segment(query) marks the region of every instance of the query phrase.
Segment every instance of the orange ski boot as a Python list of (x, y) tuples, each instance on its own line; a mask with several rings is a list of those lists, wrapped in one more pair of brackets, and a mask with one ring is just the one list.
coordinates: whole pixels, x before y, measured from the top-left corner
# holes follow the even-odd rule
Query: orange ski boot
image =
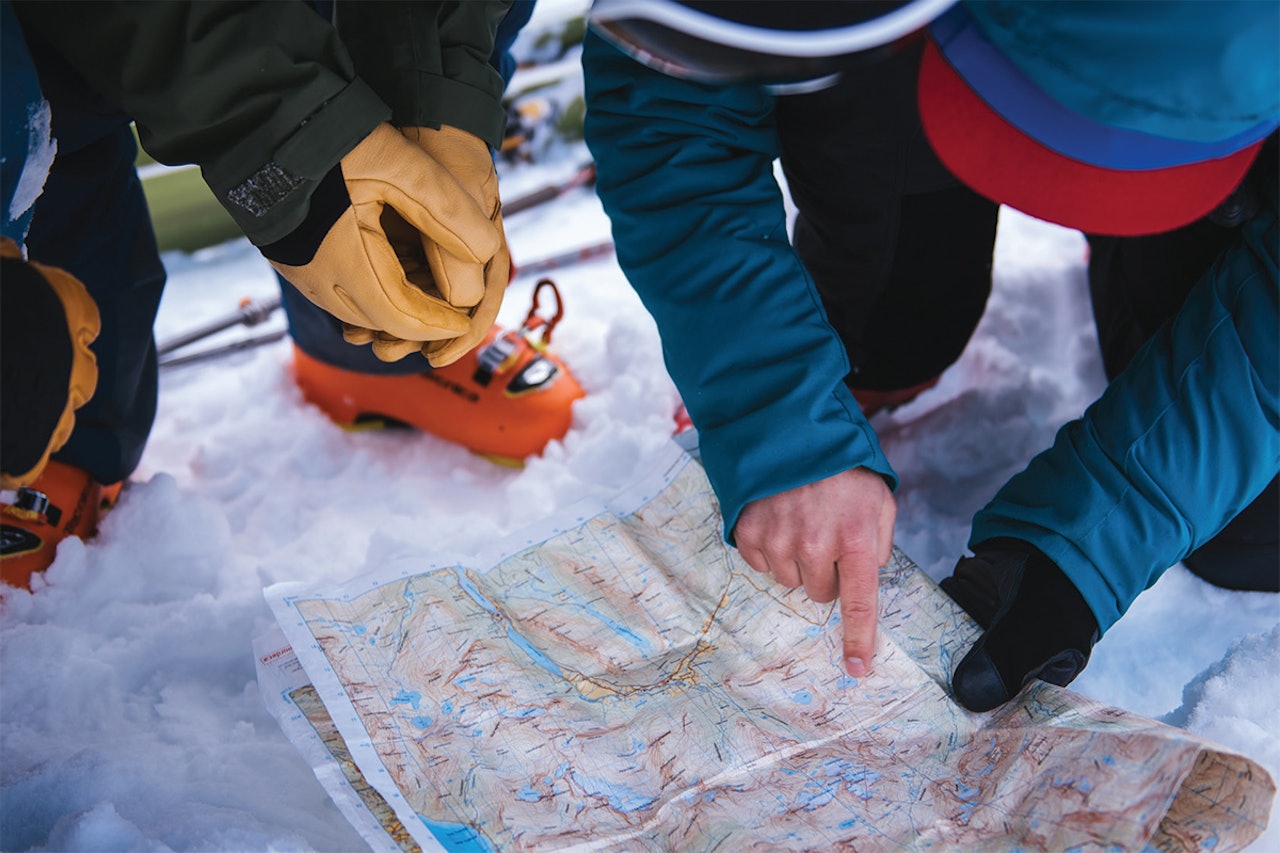
[(408, 425), (464, 446), (502, 465), (521, 466), (526, 457), (541, 453), (549, 441), (565, 436), (572, 422), (571, 404), (585, 393), (563, 362), (546, 351), (552, 329), (560, 316), (560, 309), (550, 321), (537, 316), (537, 289), (533, 307), (520, 331), (504, 331), (496, 325), (480, 345), (449, 366), (409, 375), (379, 375), (350, 371), (318, 361), (294, 346), (294, 375), (305, 399), (318, 407), (339, 425), (354, 427), (361, 424), (384, 425), (389, 422)]
[(102, 512), (114, 503), (122, 485), (103, 486), (97, 482), (85, 470), (50, 459), (41, 473), (29, 486), (19, 488), (12, 503), (0, 505), (0, 579), (11, 586), (29, 588), (31, 576), (48, 568), (53, 562), (58, 544), (69, 535), (87, 539), (95, 533)]
[(868, 418), (882, 410), (891, 411), (913, 400), (925, 391), (934, 387), (942, 377), (938, 376), (912, 387), (885, 391), (879, 390), (855, 388), (850, 389), (855, 399), (859, 404), (864, 414)]

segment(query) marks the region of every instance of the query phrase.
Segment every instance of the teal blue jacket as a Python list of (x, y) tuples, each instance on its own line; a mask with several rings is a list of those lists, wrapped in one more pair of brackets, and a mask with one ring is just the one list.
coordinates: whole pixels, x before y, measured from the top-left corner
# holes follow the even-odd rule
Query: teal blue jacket
[(1035, 457), (1024, 471), (1012, 478), (974, 519), (971, 545), (998, 536), (1014, 536), (1033, 543), (1065, 570), (1087, 600), (1104, 630), (1121, 616), (1136, 597), (1172, 565), (1209, 540), (1254, 499), (1280, 471), (1280, 239), (1277, 228), (1277, 171), (1273, 160), (1265, 165), (1263, 209), (1245, 226), (1237, 243), (1221, 256), (1190, 293), (1180, 310), (1143, 348), (1082, 417), (1063, 426), (1050, 449)]
[[(873, 432), (842, 381), (849, 367), (840, 339), (828, 323), (812, 280), (787, 239), (783, 202), (771, 168), (778, 151), (773, 97), (759, 87), (706, 86), (669, 77), (636, 63), (591, 33), (583, 51), (587, 101), (586, 138), (598, 165), (598, 191), (612, 224), (620, 265), (659, 327), (667, 367), (699, 430), (702, 459), (721, 504), (727, 540), (745, 503), (862, 465), (897, 482)], [(1060, 564), (1088, 601), (1104, 630), (1166, 569), (1209, 539), (1253, 499), (1280, 470), (1276, 199), (1273, 192), (1236, 247), (1197, 286), (1174, 323), (1159, 334), (1082, 418), (1063, 427), (1056, 443), (1007, 484), (975, 520), (972, 542), (1009, 534), (1034, 543)]]
[(896, 486), (896, 479), (875, 435), (843, 380), (850, 366), (842, 343), (827, 319), (814, 283), (788, 239), (782, 195), (771, 168), (778, 153), (773, 96), (759, 86), (705, 86), (669, 77), (636, 63), (590, 32), (583, 53), (587, 105), (585, 136), (597, 164), (598, 193), (611, 220), (619, 262), (659, 328), (668, 369), (698, 430), (703, 463), (720, 502), (728, 541), (741, 510), (749, 502), (858, 467), (876, 470)]

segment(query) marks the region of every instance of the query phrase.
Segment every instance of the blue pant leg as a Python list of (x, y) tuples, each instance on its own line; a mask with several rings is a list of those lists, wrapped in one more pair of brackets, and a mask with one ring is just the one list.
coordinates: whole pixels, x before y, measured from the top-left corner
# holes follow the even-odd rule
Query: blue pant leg
[(135, 169), (136, 145), (128, 125), (120, 124), (112, 131), (72, 151), (60, 151), (35, 210), (27, 242), (32, 259), (66, 269), (82, 281), (98, 305), (102, 323), (101, 334), (92, 346), (100, 372), (97, 389), (91, 400), (77, 412), (76, 427), (69, 441), (53, 458), (88, 470), (97, 481), (110, 484), (127, 478), (139, 463), (154, 420), (157, 396), (157, 362), (152, 329), (165, 280), (143, 191)]
[(290, 334), (294, 342), (303, 352), (321, 362), (347, 370), (369, 374), (398, 375), (418, 373), (431, 368), (424, 356), (416, 354), (391, 363), (380, 361), (368, 345), (353, 345), (343, 339), (341, 322), (314, 304), (282, 276), (277, 274), (284, 309)]
[[(54, 458), (85, 469), (102, 483), (122, 480), (134, 470), (141, 456), (155, 415), (157, 376), (152, 326), (165, 279), (142, 189), (135, 170), (136, 146), (125, 116), (105, 102), (47, 44), (26, 39), (9, 2), (0, 0), (3, 84), (3, 167), (5, 235), (25, 243), (31, 259), (67, 270), (83, 282), (99, 308), (103, 326), (93, 347), (100, 374), (94, 397), (78, 411), (75, 432)], [(46, 142), (51, 131), (56, 144), (56, 158)]]
[(0, 99), (0, 203), (3, 209), (3, 235), (23, 246), (34, 210), (34, 202), (45, 181), (53, 154), (51, 134), (51, 114), (40, 87), (38, 76), (19, 23), (8, 0), (0, 0), (0, 78), (3, 82), (3, 95)]
[(510, 51), (519, 33), (531, 18), (536, 4), (535, 0), (515, 0), (501, 22), (495, 34), (493, 53), (489, 62), (501, 75), (505, 85), (509, 85), (517, 67), (517, 60)]

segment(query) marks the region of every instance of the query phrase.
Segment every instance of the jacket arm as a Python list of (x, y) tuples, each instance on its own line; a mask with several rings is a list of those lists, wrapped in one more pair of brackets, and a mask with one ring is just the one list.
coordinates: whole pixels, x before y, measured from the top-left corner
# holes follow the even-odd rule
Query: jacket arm
[(439, 127), (445, 124), (469, 131), (497, 149), (501, 144), (506, 120), (502, 102), (504, 85), (500, 74), (490, 64), (496, 29), (510, 7), (510, 0), (467, 0), (463, 2), (425, 2), (341, 0), (336, 5), (335, 24), (362, 78), (392, 107), (392, 123), (401, 127)]
[(598, 166), (598, 192), (611, 219), (619, 263), (659, 327), (667, 367), (699, 431), (702, 459), (721, 506), (728, 541), (741, 509), (749, 502), (862, 466), (897, 482), (873, 432), (842, 380), (850, 368), (842, 344), (827, 319), (813, 281), (788, 241), (783, 200), (772, 170), (778, 147), (772, 97), (758, 87), (710, 87), (671, 78), (636, 63), (590, 32), (583, 53), (587, 98), (586, 139)]
[(93, 86), (135, 119), (143, 146), (156, 159), (169, 165), (198, 163), (208, 185), (251, 240), (261, 246), (293, 232), (306, 215), (310, 197), (319, 180), (379, 122), (389, 118), (389, 108), (356, 76), (351, 60), (332, 26), (303, 3), (151, 2), (22, 3), (14, 4), (25, 29), (37, 32)]
[(1158, 331), (1082, 417), (1062, 427), (1052, 447), (1032, 460), (1027, 469), (1011, 479), (975, 518), (971, 545), (998, 536), (1015, 536), (1031, 542), (1062, 567), (1088, 601), (1104, 631), (1120, 617), (1137, 596), (1171, 566), (1211, 538), (1263, 491), (1280, 469), (1280, 361), (1276, 358), (1280, 311), (1274, 172), (1269, 206), (1242, 229), (1241, 239), (1215, 263), (1191, 292), (1172, 322)]

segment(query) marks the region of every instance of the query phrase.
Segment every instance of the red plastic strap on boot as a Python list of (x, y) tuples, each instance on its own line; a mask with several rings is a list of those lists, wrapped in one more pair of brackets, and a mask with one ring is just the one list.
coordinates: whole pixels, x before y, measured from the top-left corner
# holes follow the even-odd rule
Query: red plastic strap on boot
[(925, 391), (935, 386), (940, 381), (940, 375), (910, 388), (883, 391), (870, 389), (850, 388), (851, 392), (861, 408), (867, 418), (882, 410), (892, 410), (909, 402)]
[[(531, 307), (522, 325), (520, 332), (534, 347), (540, 351), (550, 344), (552, 332), (563, 316), (564, 310), (563, 302), (557, 286), (550, 278), (542, 278), (536, 285), (533, 292)], [(555, 300), (555, 311), (549, 318), (544, 318), (539, 314), (540, 304), (540, 293), (545, 287), (550, 290)], [(531, 332), (540, 329), (540, 340), (535, 343), (530, 337)]]

